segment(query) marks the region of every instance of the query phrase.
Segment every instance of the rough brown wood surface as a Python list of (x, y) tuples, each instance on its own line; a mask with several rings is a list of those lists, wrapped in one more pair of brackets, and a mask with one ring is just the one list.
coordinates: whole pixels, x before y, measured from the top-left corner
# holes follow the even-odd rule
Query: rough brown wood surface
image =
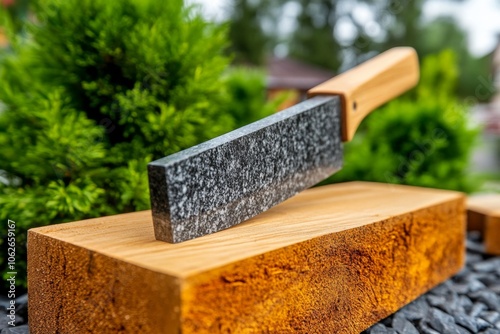
[(464, 262), (465, 202), (463, 195), (454, 192), (370, 183), (348, 183), (309, 190), (236, 227), (180, 244), (169, 244), (155, 240), (149, 211), (89, 220), (34, 229), (29, 232), (28, 261), (30, 329), (33, 333), (221, 333), (358, 333), (383, 318), (458, 271)]
[(482, 232), (484, 241), (485, 251), (491, 254), (500, 255), (500, 194), (492, 194), (490, 195), (479, 195), (468, 198), (467, 203), (467, 222), (468, 230), (477, 230)]

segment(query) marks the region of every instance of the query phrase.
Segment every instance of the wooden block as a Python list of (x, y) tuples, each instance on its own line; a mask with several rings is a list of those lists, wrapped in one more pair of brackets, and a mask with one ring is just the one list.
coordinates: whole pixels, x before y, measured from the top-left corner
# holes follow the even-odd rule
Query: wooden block
[(28, 236), (29, 317), (31, 334), (62, 333), (294, 333), (358, 333), (406, 304), (458, 271), (464, 263), (465, 245), (465, 198), (458, 192), (371, 183), (354, 182), (310, 189), (238, 226), (176, 245), (155, 240), (150, 210), (134, 213), (31, 229)]
[(485, 251), (491, 254), (500, 255), (500, 194), (491, 194), (489, 195), (480, 195), (469, 197), (467, 201), (468, 227), (469, 230), (477, 230), (482, 232), (484, 241)]

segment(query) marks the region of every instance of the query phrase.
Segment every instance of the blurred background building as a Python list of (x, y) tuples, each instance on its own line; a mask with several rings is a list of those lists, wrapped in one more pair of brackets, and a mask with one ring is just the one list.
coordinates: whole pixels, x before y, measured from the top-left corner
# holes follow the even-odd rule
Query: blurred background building
[(268, 58), (265, 65), (267, 76), (267, 82), (266, 80), (268, 98), (273, 98), (285, 92), (288, 93), (288, 98), (280, 105), (279, 109), (282, 110), (307, 98), (307, 91), (313, 87), (331, 78), (335, 74), (327, 69), (321, 68), (296, 60), (287, 57), (281, 58), (273, 56)]

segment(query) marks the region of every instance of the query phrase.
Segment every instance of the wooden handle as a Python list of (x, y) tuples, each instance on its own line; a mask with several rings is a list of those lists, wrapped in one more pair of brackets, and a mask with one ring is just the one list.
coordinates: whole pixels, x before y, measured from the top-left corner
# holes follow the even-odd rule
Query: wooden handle
[(397, 47), (385, 52), (362, 64), (323, 83), (307, 91), (310, 97), (318, 95), (337, 95), (341, 96), (343, 107), (343, 116), (342, 136), (344, 141), (351, 141), (361, 121), (376, 108), (405, 92), (416, 85), (419, 79), (419, 68), (417, 52), (412, 47)]

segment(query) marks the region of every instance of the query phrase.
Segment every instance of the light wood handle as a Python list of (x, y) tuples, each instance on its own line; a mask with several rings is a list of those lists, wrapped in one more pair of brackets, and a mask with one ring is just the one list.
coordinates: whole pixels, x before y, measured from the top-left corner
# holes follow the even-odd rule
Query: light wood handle
[(400, 95), (416, 85), (419, 79), (419, 68), (417, 52), (411, 47), (397, 47), (383, 53), (362, 64), (331, 79), (307, 91), (310, 97), (318, 95), (340, 95), (343, 106), (342, 116), (343, 120), (342, 135), (344, 141), (351, 141), (360, 123), (368, 114), (381, 105)]

